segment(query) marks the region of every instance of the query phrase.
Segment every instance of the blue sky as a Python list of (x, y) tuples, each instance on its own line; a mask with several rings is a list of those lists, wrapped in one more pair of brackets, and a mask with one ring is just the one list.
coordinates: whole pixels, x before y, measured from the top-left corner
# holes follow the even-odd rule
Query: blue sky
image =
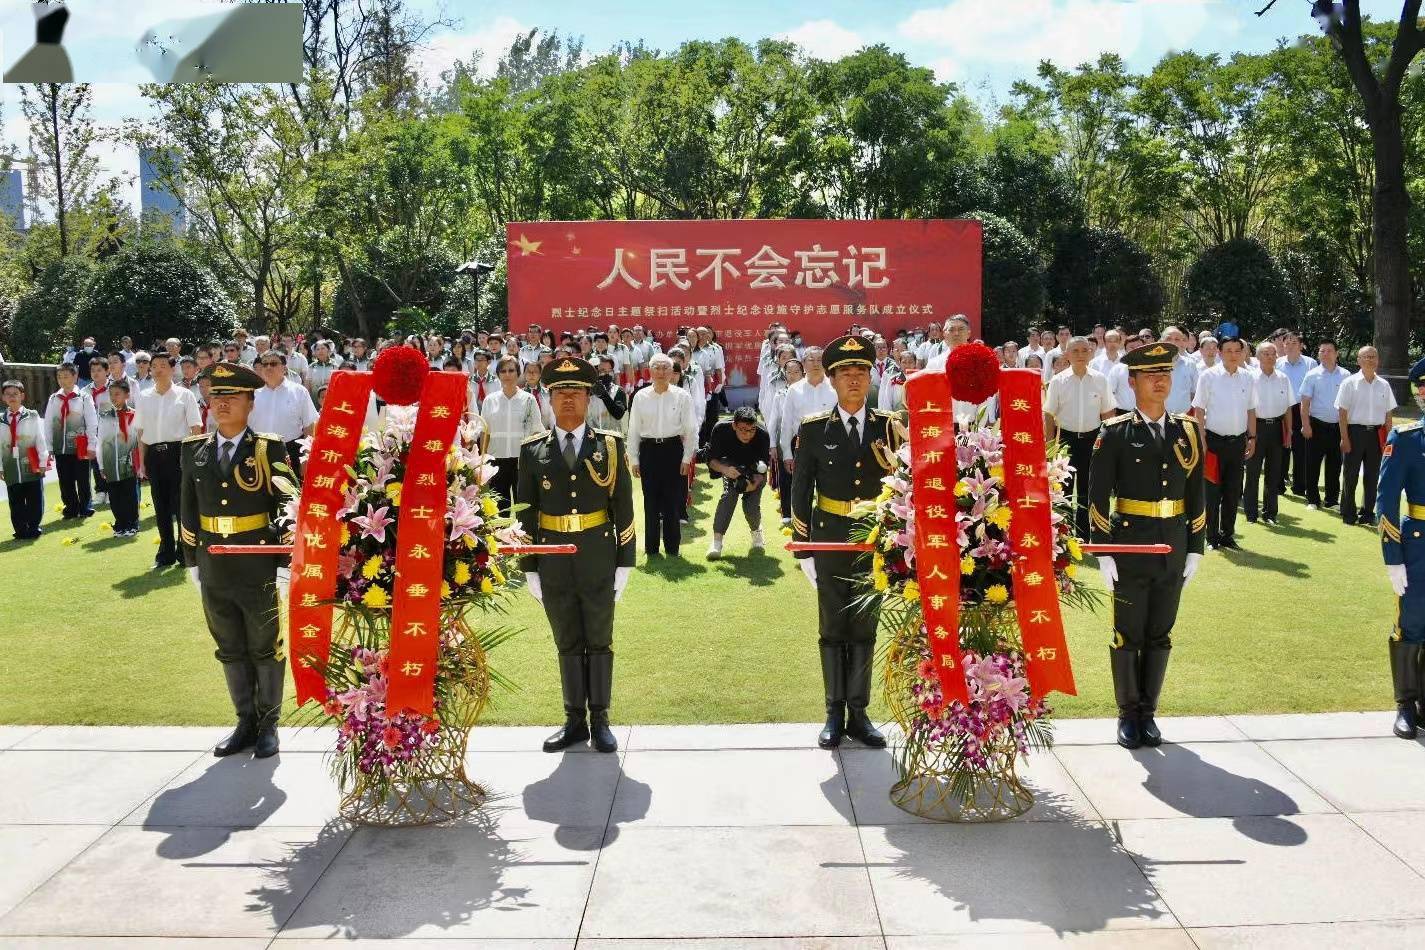
[[(868, 44), (884, 43), (957, 84), (987, 108), (1004, 99), (1013, 79), (1031, 76), (1041, 58), (1069, 67), (1115, 49), (1133, 69), (1147, 69), (1166, 52), (1184, 49), (1224, 53), (1269, 50), (1278, 39), (1313, 31), (1309, 0), (1282, 0), (1262, 19), (1252, 15), (1266, 0), (845, 0), (630, 0), (626, 2), (590, 2), (586, 0), (526, 0), (520, 3), (484, 3), (461, 0), (412, 0), (411, 6), (424, 11), (441, 10), (458, 25), (435, 36), (424, 56), (425, 71), (433, 78), (453, 61), (479, 51), (489, 67), (513, 36), (534, 26), (584, 38), (589, 52), (602, 52), (624, 38), (668, 50), (689, 39), (714, 39), (733, 34), (750, 41), (766, 36), (785, 36), (799, 43), (810, 54), (833, 58)], [(172, 16), (173, 0), (78, 0), (86, 7), (100, 10), (98, 24), (118, 36), (138, 31), (133, 27)], [(143, 104), (132, 84), (110, 83), (95, 85), (96, 118), (108, 124), (143, 115)], [(3, 137), (25, 151), (24, 131), (15, 90), (3, 88)], [(113, 174), (136, 175), (136, 155), (120, 145), (104, 148), (103, 162)], [(28, 3), (0, 0), (0, 27), (28, 20)], [(1363, 0), (1363, 10), (1376, 17), (1391, 18), (1399, 14), (1400, 0)], [(5, 30), (6, 62), (14, 56), (15, 30)]]

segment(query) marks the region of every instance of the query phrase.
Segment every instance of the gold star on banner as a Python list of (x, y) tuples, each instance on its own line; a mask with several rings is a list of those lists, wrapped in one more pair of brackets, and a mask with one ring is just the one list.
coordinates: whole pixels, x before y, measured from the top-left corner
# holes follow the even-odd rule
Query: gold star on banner
[(578, 246), (574, 246), (571, 250), (572, 250), (572, 254), (577, 255), (581, 255), (581, 250)]
[(543, 242), (541, 241), (532, 241), (522, 232), (516, 244), (521, 252), (521, 256), (537, 255), (541, 255), (540, 248)]

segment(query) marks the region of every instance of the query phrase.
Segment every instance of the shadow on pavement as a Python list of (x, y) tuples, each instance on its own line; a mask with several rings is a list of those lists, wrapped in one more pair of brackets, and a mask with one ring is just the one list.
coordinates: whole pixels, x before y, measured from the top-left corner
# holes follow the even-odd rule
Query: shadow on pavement
[(1299, 806), (1289, 795), (1259, 779), (1243, 777), (1205, 761), (1192, 750), (1178, 745), (1166, 744), (1156, 749), (1138, 749), (1132, 755), (1148, 771), (1143, 786), (1150, 794), (1182, 814), (1198, 818), (1222, 817), (1224, 802), (1239, 817), (1234, 819), (1234, 827), (1242, 834), (1262, 843), (1281, 846), (1298, 846), (1305, 843), (1308, 836), (1306, 830), (1281, 816), (1300, 814)]

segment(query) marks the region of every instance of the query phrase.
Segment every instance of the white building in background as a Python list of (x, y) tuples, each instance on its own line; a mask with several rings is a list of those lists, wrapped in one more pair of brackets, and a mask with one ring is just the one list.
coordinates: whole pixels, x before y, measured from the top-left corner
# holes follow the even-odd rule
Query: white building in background
[(156, 151), (148, 148), (142, 148), (139, 153), (141, 220), (148, 221), (155, 217), (160, 217), (166, 220), (174, 233), (183, 233), (186, 228), (186, 216), (184, 208), (172, 191), (165, 187), (157, 175), (153, 163)]

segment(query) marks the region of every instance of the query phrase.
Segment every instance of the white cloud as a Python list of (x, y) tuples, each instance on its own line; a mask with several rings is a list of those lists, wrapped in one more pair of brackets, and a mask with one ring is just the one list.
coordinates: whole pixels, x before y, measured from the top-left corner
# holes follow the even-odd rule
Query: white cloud
[(954, 0), (944, 6), (917, 10), (897, 26), (902, 38), (932, 46), (943, 55), (936, 62), (937, 75), (948, 78), (941, 70), (962, 72), (964, 62), (1031, 67), (1045, 58), (1066, 67), (1095, 59), (1102, 52), (1115, 51), (1127, 59), (1143, 53), (1155, 58), (1168, 50), (1185, 48), (1214, 21), (1225, 27), (1224, 19), (1236, 18), (1237, 12), (1211, 0), (1011, 0)]
[(458, 60), (467, 62), (479, 55), (479, 75), (492, 76), (501, 56), (516, 37), (529, 31), (530, 27), (509, 16), (501, 16), (474, 32), (440, 34), (429, 40), (419, 59), (421, 72), (427, 81), (433, 84), (439, 81), (441, 73), (452, 68)]
[(806, 22), (791, 30), (777, 35), (777, 39), (785, 40), (795, 43), (809, 56), (825, 60), (834, 60), (855, 52), (866, 45), (865, 40), (858, 34), (829, 19), (820, 19)]

